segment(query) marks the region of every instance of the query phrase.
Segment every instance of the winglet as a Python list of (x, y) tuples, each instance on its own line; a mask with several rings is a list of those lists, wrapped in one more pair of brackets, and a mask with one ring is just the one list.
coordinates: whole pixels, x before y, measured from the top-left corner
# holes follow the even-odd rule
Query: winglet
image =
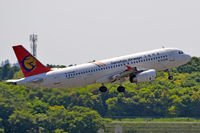
[(50, 71), (51, 71), (51, 68), (49, 68), (40, 63), (37, 59), (30, 54), (22, 45), (16, 45), (18, 46), (13, 46), (13, 49), (20, 65), (22, 71), (24, 75), (24, 77), (27, 77), (43, 73)]

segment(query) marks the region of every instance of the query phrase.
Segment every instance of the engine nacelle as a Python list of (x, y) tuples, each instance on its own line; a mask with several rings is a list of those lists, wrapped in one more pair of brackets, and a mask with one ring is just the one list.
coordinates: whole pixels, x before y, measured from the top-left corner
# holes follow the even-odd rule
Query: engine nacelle
[(137, 74), (130, 77), (130, 82), (133, 83), (134, 83), (149, 82), (155, 80), (156, 76), (156, 71), (153, 69), (148, 69), (150, 70), (143, 71)]

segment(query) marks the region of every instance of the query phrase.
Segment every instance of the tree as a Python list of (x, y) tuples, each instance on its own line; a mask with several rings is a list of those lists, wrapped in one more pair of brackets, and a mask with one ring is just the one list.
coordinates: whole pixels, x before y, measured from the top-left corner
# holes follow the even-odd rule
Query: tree
[(15, 73), (13, 77), (15, 79), (23, 78), (24, 76), (21, 70), (16, 72)]
[(0, 132), (4, 132), (3, 120), (0, 118)]
[(53, 131), (55, 131), (57, 129), (63, 129), (64, 131), (68, 131), (69, 126), (70, 122), (67, 119), (67, 117), (69, 117), (68, 111), (66, 110), (64, 106), (52, 106), (52, 108), (51, 106), (47, 112), (47, 123), (49, 124), (45, 125), (45, 129), (50, 132)]
[(34, 122), (34, 116), (29, 112), (25, 110), (17, 110), (10, 116), (9, 121), (9, 122), (11, 126), (12, 127), (11, 132), (19, 133), (24, 132), (24, 133), (29, 131), (30, 132), (34, 132), (34, 131), (36, 128)]
[(30, 103), (29, 104), (28, 102), (29, 108), (31, 108), (31, 113), (33, 114), (46, 113), (49, 108), (49, 105), (48, 104), (43, 102), (39, 100), (35, 100)]
[(19, 68), (16, 66), (11, 67), (9, 63), (7, 64), (6, 64), (1, 67), (0, 68), (0, 81), (8, 79), (12, 79), (15, 72), (19, 71)]
[[(92, 110), (88, 108), (76, 106), (75, 106), (71, 109), (73, 110), (69, 112), (69, 115), (68, 120), (70, 121), (69, 130), (70, 133), (82, 133), (83, 131), (88, 133), (92, 133), (97, 132), (100, 128), (104, 128), (104, 121), (101, 117), (97, 112)], [(73, 118), (73, 119), (70, 118), (74, 117)]]
[(177, 71), (180, 73), (186, 73), (199, 72), (200, 70), (200, 58), (196, 57), (192, 57), (191, 61), (184, 65), (177, 68)]
[(200, 117), (200, 110), (199, 112), (200, 106), (200, 91), (198, 92), (194, 92), (191, 97), (191, 102), (190, 107), (192, 111), (191, 112), (191, 116), (196, 117)]

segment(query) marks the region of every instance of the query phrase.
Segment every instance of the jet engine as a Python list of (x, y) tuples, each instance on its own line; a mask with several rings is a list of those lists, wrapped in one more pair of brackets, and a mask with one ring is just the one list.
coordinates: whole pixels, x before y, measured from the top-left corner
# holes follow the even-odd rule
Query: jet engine
[(149, 82), (155, 80), (156, 76), (156, 71), (153, 69), (148, 69), (150, 70), (146, 70), (138, 73), (134, 75), (131, 75), (130, 78), (130, 82), (133, 83), (134, 83)]

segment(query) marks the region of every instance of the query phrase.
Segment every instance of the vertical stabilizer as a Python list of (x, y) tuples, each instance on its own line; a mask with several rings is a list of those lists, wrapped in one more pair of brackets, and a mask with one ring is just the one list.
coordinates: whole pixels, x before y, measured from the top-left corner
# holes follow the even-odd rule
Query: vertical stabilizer
[(21, 45), (16, 45), (18, 46), (13, 46), (13, 49), (20, 65), (22, 71), (24, 75), (24, 77), (27, 77), (43, 73), (50, 71), (51, 71), (51, 69), (47, 67), (42, 64), (34, 57)]

